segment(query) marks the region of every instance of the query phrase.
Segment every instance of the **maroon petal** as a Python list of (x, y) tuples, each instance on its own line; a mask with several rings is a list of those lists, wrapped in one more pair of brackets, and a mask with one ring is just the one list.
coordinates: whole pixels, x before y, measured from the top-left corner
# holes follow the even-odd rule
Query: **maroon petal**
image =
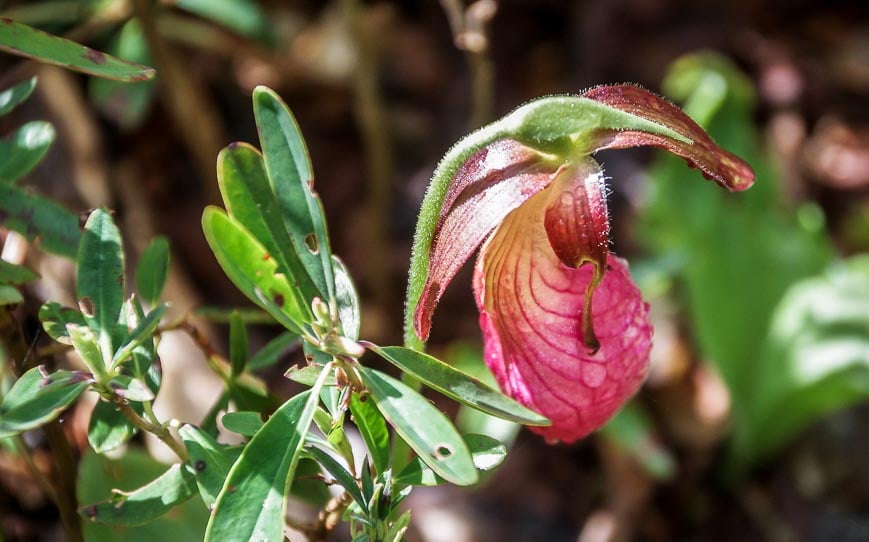
[(589, 281), (585, 295), (582, 327), (584, 343), (593, 351), (599, 349), (599, 343), (595, 335), (590, 309), (594, 290), (603, 278), (609, 252), (609, 228), (604, 190), (604, 175), (599, 165), (590, 157), (564, 167), (559, 171), (554, 182), (547, 191), (549, 195), (544, 214), (544, 227), (552, 249), (563, 264), (575, 268), (587, 263), (593, 264), (593, 278)]
[(473, 155), (458, 171), (449, 188), (442, 206), (432, 242), (427, 280), (414, 316), (414, 326), (417, 334), (424, 341), (428, 336), (433, 312), (444, 290), (463, 264), (504, 217), (550, 183), (559, 168), (535, 151), (512, 140), (499, 140)]
[(654, 134), (631, 130), (619, 131), (603, 129), (598, 132), (595, 146), (597, 150), (651, 145), (665, 149), (683, 158), (692, 166), (699, 168), (706, 178), (714, 180), (723, 187), (732, 191), (746, 190), (754, 183), (755, 175), (751, 167), (740, 158), (716, 145), (705, 131), (680, 109), (668, 101), (640, 87), (631, 85), (593, 87), (582, 96), (665, 126), (690, 139), (693, 144)]
[(535, 196), (510, 214), (484, 245), (475, 268), (474, 287), (485, 344), (485, 359), (505, 393), (550, 418), (552, 426), (532, 429), (551, 441), (573, 442), (603, 425), (640, 386), (647, 370), (652, 331), (648, 319), (648, 305), (644, 303), (622, 260), (609, 255), (606, 273), (595, 292), (591, 307), (601, 348), (591, 355), (582, 340), (582, 325), (586, 292), (595, 272), (589, 265), (575, 268), (564, 265), (552, 249), (544, 225), (545, 209), (552, 196), (548, 190)]

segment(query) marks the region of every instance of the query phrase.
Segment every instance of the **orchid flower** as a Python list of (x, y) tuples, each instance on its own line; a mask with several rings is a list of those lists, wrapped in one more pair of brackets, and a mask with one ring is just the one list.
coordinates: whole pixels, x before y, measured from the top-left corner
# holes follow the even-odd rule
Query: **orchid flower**
[(406, 320), (406, 344), (420, 349), (429, 334), (433, 312), (446, 286), (469, 257), (482, 245), (474, 271), (473, 285), (484, 339), (485, 361), (506, 394), (551, 419), (551, 426), (531, 428), (550, 442), (573, 442), (603, 425), (637, 391), (646, 375), (652, 335), (647, 306), (630, 276), (626, 262), (610, 253), (604, 172), (591, 155), (601, 149), (652, 145), (676, 154), (727, 190), (740, 191), (752, 186), (755, 174), (745, 162), (715, 145), (709, 136), (675, 105), (635, 85), (599, 86), (579, 96), (552, 96), (533, 101), (466, 137), (449, 151), (436, 169), (422, 205), (412, 256)]

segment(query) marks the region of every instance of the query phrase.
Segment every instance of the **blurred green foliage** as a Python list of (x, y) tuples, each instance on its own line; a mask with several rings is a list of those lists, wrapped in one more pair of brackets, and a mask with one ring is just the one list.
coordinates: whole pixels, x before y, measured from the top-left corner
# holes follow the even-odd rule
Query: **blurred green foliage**
[[(732, 466), (739, 471), (767, 457), (821, 415), (869, 396), (868, 388), (844, 383), (857, 371), (866, 379), (869, 310), (848, 320), (845, 301), (869, 283), (866, 266), (857, 262), (839, 266), (838, 279), (820, 278), (796, 285), (799, 281), (820, 275), (836, 258), (826, 233), (822, 211), (813, 203), (791, 202), (773, 164), (764, 153), (752, 117), (754, 94), (750, 81), (726, 59), (708, 52), (683, 57), (672, 66), (663, 84), (665, 94), (684, 103), (685, 111), (709, 131), (718, 144), (744, 158), (757, 172), (758, 181), (750, 191), (737, 195), (710, 189), (697, 173), (687, 172), (678, 159), (661, 154), (651, 169), (647, 206), (637, 232), (659, 265), (678, 285), (677, 294), (683, 299), (692, 333), (703, 358), (714, 363), (730, 390), (735, 434), (732, 450)], [(805, 311), (798, 290), (825, 291), (815, 297), (818, 308), (831, 317), (815, 319)], [(826, 344), (837, 333), (846, 333), (838, 353), (808, 344)], [(801, 311), (807, 316), (800, 326), (783, 324)], [(834, 324), (845, 318), (844, 326)]]

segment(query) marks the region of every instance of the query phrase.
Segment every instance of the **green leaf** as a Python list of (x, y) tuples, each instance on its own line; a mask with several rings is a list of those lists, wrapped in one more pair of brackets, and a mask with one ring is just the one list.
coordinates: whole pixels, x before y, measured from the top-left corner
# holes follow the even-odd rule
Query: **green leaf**
[(426, 354), (403, 347), (380, 347), (366, 342), (366, 346), (383, 358), (419, 380), (424, 384), (464, 404), (500, 418), (528, 425), (550, 425), (548, 419), (484, 384), (478, 379), (470, 376)]
[(270, 185), (262, 155), (253, 147), (245, 143), (234, 143), (220, 151), (217, 167), (219, 186), (228, 213), (256, 238), (277, 261), (278, 269), (294, 282), (301, 291), (306, 304), (308, 307), (314, 297), (324, 298), (322, 291), (317, 288), (295, 250), (282, 220), (280, 208)]
[(331, 299), (335, 298), (335, 290), (330, 246), (322, 204), (313, 189), (313, 173), (307, 148), (297, 122), (288, 108), (274, 91), (259, 85), (253, 92), (254, 111), (269, 180), (280, 207), (285, 226), (290, 235), (293, 247), (319, 290)]
[(139, 322), (135, 329), (130, 332), (125, 341), (118, 349), (115, 353), (112, 360), (112, 366), (114, 367), (128, 359), (132, 354), (135, 349), (144, 342), (153, 338), (154, 334), (167, 309), (167, 305), (162, 305), (152, 310), (148, 315)]
[(361, 327), (361, 314), (358, 293), (350, 275), (345, 265), (341, 259), (333, 255), (333, 267), (335, 276), (336, 299), (338, 307), (338, 311), (344, 336), (354, 340), (358, 340)]
[(290, 494), (294, 497), (301, 499), (310, 504), (318, 508), (323, 508), (332, 497), (328, 487), (321, 481), (322, 473), (320, 465), (312, 459), (304, 457), (300, 457), (295, 476), (291, 484), (290, 490)]
[(11, 305), (15, 305), (23, 303), (23, 297), (20, 291), (15, 286), (0, 284), (0, 306)]
[[(283, 376), (295, 382), (308, 386), (312, 386), (317, 380), (325, 365), (317, 363), (313, 363), (305, 366), (291, 366)], [(332, 387), (337, 385), (333, 374), (329, 374), (323, 386)]]
[(5, 395), (0, 405), (0, 438), (11, 436), (37, 427), (54, 419), (79, 397), (92, 380), (88, 374), (80, 372), (58, 371), (45, 376), (43, 367), (36, 367), (25, 372)]
[(283, 325), (294, 332), (301, 333), (304, 323), (312, 321), (309, 308), (304, 302), (298, 290), (290, 285), (286, 276), (277, 272), (277, 264), (267, 251), (236, 221), (216, 207), (207, 207), (203, 215), (203, 229), (209, 244), (223, 270), (239, 290)]
[(65, 307), (54, 301), (48, 301), (41, 306), (38, 315), (38, 317), (42, 323), (45, 330), (51, 338), (63, 344), (72, 345), (72, 341), (69, 335), (68, 324), (84, 327), (87, 325), (83, 315), (79, 311)]
[(38, 275), (25, 266), (10, 263), (4, 260), (0, 260), (0, 283), (11, 284), (24, 284), (37, 279)]
[(253, 436), (261, 429), (264, 424), (259, 412), (247, 411), (238, 411), (224, 414), (220, 421), (226, 429), (238, 434), (249, 437)]
[(198, 427), (187, 424), (179, 428), (179, 434), (187, 449), (189, 456), (189, 464), (192, 468), (203, 501), (208, 509), (214, 503), (220, 491), (233, 464), (241, 450), (240, 448), (230, 448), (220, 444), (210, 435)]
[(775, 311), (768, 340), (755, 371), (752, 401), (748, 406), (747, 415), (737, 429), (733, 452), (741, 464), (751, 464), (768, 458), (807, 427), (829, 413), (869, 399), (869, 271), (869, 256), (864, 255), (835, 263), (822, 275), (799, 282), (789, 289)]
[(99, 77), (124, 81), (141, 81), (153, 78), (155, 73), (153, 69), (149, 67), (127, 62), (101, 52), (60, 37), (54, 36), (7, 18), (0, 18), (0, 50), (46, 63), (58, 65), (71, 70)]
[(43, 158), (53, 143), (55, 136), (55, 130), (50, 123), (43, 121), (32, 121), (25, 124), (13, 132), (8, 138), (0, 139), (0, 182), (11, 183), (28, 174)]
[[(111, 459), (89, 451), (85, 452), (79, 463), (77, 490), (77, 503), (88, 504), (106, 499), (113, 489), (133, 490), (149, 483), (166, 472), (167, 466), (156, 461), (142, 448), (131, 446), (122, 457)], [(165, 540), (175, 542), (201, 542), (209, 513), (199, 499), (191, 499), (156, 519), (141, 526), (126, 526), (110, 525), (84, 520), (82, 527), (84, 539), (90, 542), (151, 542), (155, 540)]]
[(142, 254), (136, 267), (135, 277), (137, 290), (142, 299), (152, 305), (156, 304), (162, 294), (168, 274), (170, 257), (168, 240), (164, 237), (160, 236), (154, 238)]
[(381, 474), (389, 468), (389, 435), (385, 420), (381, 415), (372, 401), (364, 400), (354, 393), (351, 398), (350, 407), (352, 419), (364, 441), (375, 470), (375, 474)]
[[(485, 435), (470, 434), (462, 436), (471, 453), (475, 468), (483, 473), (492, 470), (501, 464), (506, 457), (507, 451), (505, 446), (496, 439)], [(410, 461), (395, 478), (394, 483), (398, 485), (429, 486), (443, 485), (444, 480), (432, 471), (420, 458), (416, 457)]]
[(109, 360), (105, 359), (99, 345), (99, 339), (95, 333), (90, 327), (69, 323), (66, 327), (72, 344), (76, 352), (87, 367), (96, 377), (98, 381), (103, 382), (104, 378), (107, 374), (107, 365)]
[(353, 475), (339, 462), (328, 453), (315, 446), (306, 446), (306, 452), (311, 455), (327, 472), (329, 472), (335, 479), (348, 493), (367, 515), (368, 511), (368, 507), (357, 482)]
[(297, 344), (299, 339), (298, 335), (288, 331), (280, 334), (271, 340), (254, 355), (247, 363), (247, 370), (253, 371), (272, 366), (284, 355), (291, 346)]
[(51, 200), (31, 193), (21, 188), (0, 182), (0, 227), (17, 231), (31, 241), (38, 240), (37, 245), (42, 250), (70, 258), (75, 258), (81, 235), (78, 216)]
[(203, 306), (195, 309), (194, 314), (209, 321), (217, 323), (228, 324), (230, 320), (232, 313), (238, 312), (246, 324), (251, 324), (272, 325), (276, 324), (275, 319), (266, 312), (257, 307), (231, 308), (226, 308), (210, 306)]
[(140, 402), (152, 401), (155, 397), (150, 387), (141, 379), (131, 377), (127, 375), (117, 375), (108, 384), (112, 391), (133, 404)]
[(231, 318), (230, 323), (229, 345), (230, 351), (231, 373), (233, 377), (237, 376), (244, 371), (248, 356), (248, 337), (244, 322), (240, 314), (234, 313)]
[(478, 475), (467, 447), (447, 417), (422, 396), (403, 383), (381, 372), (363, 367), (359, 367), (361, 377), (376, 405), (384, 417), (395, 429), (398, 434), (419, 456), (428, 465), (443, 478), (457, 485), (470, 485), (478, 482)]
[(97, 209), (91, 213), (87, 220), (78, 252), (77, 265), (76, 293), (80, 306), (86, 307), (85, 317), (94, 330), (99, 333), (100, 346), (111, 358), (111, 335), (119, 319), (124, 299), (125, 271), (121, 235), (109, 212), (104, 209)]
[(197, 491), (195, 478), (186, 464), (174, 464), (163, 474), (148, 484), (132, 491), (113, 490), (111, 499), (80, 508), (79, 514), (88, 520), (112, 525), (127, 526), (143, 525), (156, 519), (193, 496)]
[(137, 432), (136, 428), (123, 413), (119, 411), (115, 405), (101, 399), (95, 406), (91, 414), (88, 429), (88, 441), (92, 449), (96, 452), (102, 454), (115, 449), (130, 440)]
[(262, 40), (269, 42), (273, 39), (271, 27), (267, 17), (260, 7), (258, 3), (250, 0), (224, 0), (217, 2), (210, 0), (177, 0), (175, 6), (220, 24), (241, 35)]
[(284, 499), (292, 482), (305, 436), (309, 429), (319, 398), (319, 391), (329, 371), (327, 368), (312, 389), (296, 395), (277, 410), (249, 442), (239, 459), (233, 466), (217, 499), (206, 533), (206, 541), (265, 540), (281, 540), (283, 536), (284, 513)]
[(32, 93), (36, 86), (37, 78), (33, 77), (10, 88), (0, 91), (0, 116), (8, 114), (27, 99)]
[[(155, 81), (123, 82), (96, 78), (88, 79), (88, 97), (103, 113), (116, 122), (123, 129), (130, 129), (141, 125), (154, 100)], [(151, 57), (145, 37), (138, 19), (134, 18), (125, 23), (107, 46), (106, 52), (126, 61), (147, 64), (151, 62)]]

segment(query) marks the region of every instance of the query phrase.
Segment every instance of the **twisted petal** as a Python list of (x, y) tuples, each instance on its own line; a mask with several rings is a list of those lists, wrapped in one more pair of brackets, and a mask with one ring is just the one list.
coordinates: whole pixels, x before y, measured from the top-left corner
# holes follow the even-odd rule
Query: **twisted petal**
[(419, 337), (426, 341), (430, 330), (432, 313), (445, 288), (464, 263), (496, 226), (512, 211), (549, 184), (559, 167), (547, 162), (541, 154), (512, 140), (506, 139), (494, 143), (476, 153), (461, 166), (450, 185), (440, 212), (431, 248), (428, 275), (414, 317), (414, 326)]
[(544, 223), (547, 207), (562, 195), (557, 184), (536, 195), (510, 214), (483, 246), (474, 272), (474, 287), (485, 344), (485, 360), (506, 393), (551, 419), (552, 426), (532, 429), (551, 441), (571, 442), (583, 437), (606, 422), (639, 387), (646, 373), (652, 332), (648, 319), (648, 308), (629, 276), (625, 263), (616, 257), (608, 256), (606, 273), (595, 292), (591, 306), (600, 347), (595, 354), (590, 354), (582, 339), (582, 325), (586, 291), (595, 274), (593, 266), (569, 267), (553, 251)]
[(688, 143), (653, 133), (634, 130), (621, 131), (603, 128), (598, 129), (593, 139), (593, 147), (598, 150), (614, 148), (624, 148), (649, 145), (662, 148), (685, 159), (690, 166), (698, 168), (706, 178), (713, 180), (726, 189), (733, 191), (745, 190), (754, 184), (755, 175), (750, 166), (737, 156), (717, 146), (706, 132), (680, 109), (668, 101), (640, 87), (632, 85), (598, 86), (585, 92), (582, 96), (614, 108), (663, 125), (690, 139), (694, 143)]

